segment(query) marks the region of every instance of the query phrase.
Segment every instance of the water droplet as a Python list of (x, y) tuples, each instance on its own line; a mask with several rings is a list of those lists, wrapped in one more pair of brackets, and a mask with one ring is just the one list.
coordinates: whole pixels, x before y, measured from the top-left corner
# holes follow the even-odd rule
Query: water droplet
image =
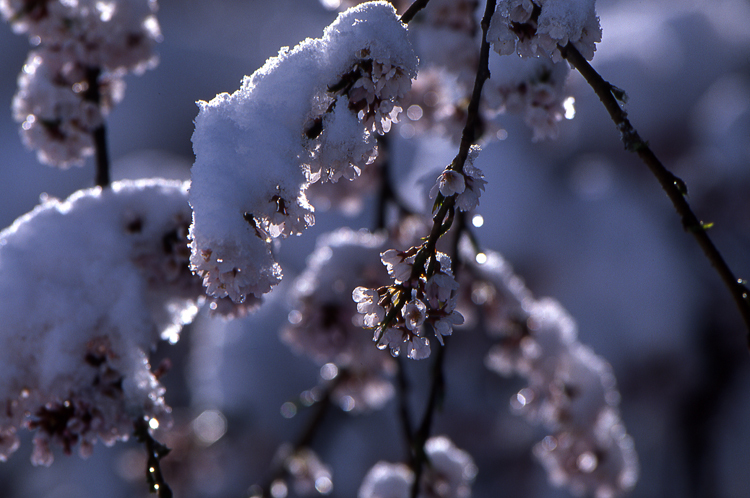
[(327, 363), (321, 367), (320, 372), (321, 378), (328, 381), (332, 380), (337, 377), (338, 373), (338, 368), (335, 364), (331, 363)]
[(286, 402), (282, 404), (280, 411), (283, 417), (289, 419), (295, 416), (297, 412), (297, 408), (295, 404), (291, 402)]
[(476, 214), (472, 219), (472, 223), (474, 227), (478, 228), (483, 226), (484, 222), (484, 219), (482, 215), (478, 214)]
[(545, 451), (550, 452), (554, 451), (557, 447), (557, 441), (555, 437), (547, 435), (542, 441), (541, 444)]
[(422, 108), (419, 105), (416, 104), (409, 106), (406, 113), (408, 118), (413, 121), (416, 121), (422, 118), (423, 114)]
[(339, 404), (342, 410), (346, 412), (349, 412), (353, 410), (356, 404), (354, 398), (350, 396), (344, 396), (339, 400)]
[(589, 473), (593, 472), (596, 468), (598, 464), (598, 460), (596, 456), (591, 452), (585, 452), (578, 456), (577, 462), (577, 466), (580, 471), (584, 473)]
[(571, 96), (566, 99), (563, 103), (563, 107), (565, 110), (564, 118), (569, 120), (574, 119), (576, 111), (575, 110), (575, 98)]
[(400, 348), (392, 348), (391, 351), (391, 355), (395, 358), (399, 357), (400, 353)]
[(378, 343), (377, 346), (378, 349), (382, 351), (383, 350), (387, 347), (387, 344), (383, 343)]
[(484, 252), (479, 252), (475, 257), (476, 262), (481, 265), (486, 263), (487, 261), (487, 256)]
[(270, 491), (273, 498), (286, 498), (288, 492), (288, 488), (286, 484), (283, 480), (277, 480), (272, 483)]
[(208, 446), (219, 440), (227, 432), (227, 421), (223, 413), (217, 410), (206, 410), (199, 415), (191, 424), (194, 434), (204, 445)]
[(289, 324), (296, 325), (302, 322), (302, 313), (298, 310), (293, 310), (289, 312), (288, 317)]
[(315, 488), (319, 493), (324, 494), (329, 494), (333, 488), (333, 484), (330, 478), (326, 476), (322, 476), (315, 480)]
[(159, 421), (155, 418), (151, 418), (148, 423), (150, 428), (153, 430), (155, 430), (159, 428)]

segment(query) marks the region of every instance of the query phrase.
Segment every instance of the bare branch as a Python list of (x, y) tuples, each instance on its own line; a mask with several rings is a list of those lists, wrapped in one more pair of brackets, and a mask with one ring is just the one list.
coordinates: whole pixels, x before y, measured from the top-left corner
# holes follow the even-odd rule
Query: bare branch
[(656, 178), (672, 202), (681, 219), (684, 230), (693, 235), (706, 256), (730, 292), (742, 316), (748, 331), (748, 345), (750, 349), (750, 301), (747, 297), (750, 293), (744, 282), (736, 277), (707, 233), (709, 226), (700, 221), (687, 202), (687, 187), (683, 181), (668, 170), (655, 155), (646, 141), (641, 138), (628, 119), (627, 114), (618, 103), (618, 98), (623, 92), (603, 79), (571, 43), (564, 47), (560, 47), (561, 54), (584, 78), (593, 89), (603, 104), (619, 131), (626, 150), (636, 153)]

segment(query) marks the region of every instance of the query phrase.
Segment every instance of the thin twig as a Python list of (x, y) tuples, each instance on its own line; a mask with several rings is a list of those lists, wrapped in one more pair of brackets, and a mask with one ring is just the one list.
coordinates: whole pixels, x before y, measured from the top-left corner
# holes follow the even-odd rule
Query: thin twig
[(105, 188), (109, 186), (111, 182), (110, 175), (109, 158), (106, 137), (106, 128), (103, 123), (92, 132), (95, 148), (96, 167), (95, 180), (95, 185)]
[(173, 494), (171, 489), (164, 479), (160, 465), (160, 460), (166, 456), (170, 451), (168, 447), (153, 438), (148, 422), (145, 418), (140, 418), (134, 422), (134, 434), (136, 438), (146, 446), (147, 456), (146, 476), (149, 487), (151, 493), (156, 493), (159, 498), (172, 498)]
[(399, 414), (401, 423), (409, 454), (409, 461), (413, 458), (412, 450), (414, 446), (414, 432), (411, 423), (411, 416), (408, 402), (409, 386), (403, 363), (406, 360), (400, 359), (396, 362), (397, 366), (397, 378), (398, 394)]
[(626, 150), (636, 153), (655, 176), (671, 201), (681, 219), (684, 230), (692, 234), (708, 259), (730, 292), (742, 316), (748, 331), (747, 340), (750, 349), (750, 301), (748, 297), (750, 293), (744, 282), (736, 277), (707, 233), (708, 226), (701, 222), (694, 213), (687, 201), (687, 188), (684, 182), (668, 170), (655, 155), (646, 141), (642, 140), (628, 119), (627, 114), (621, 107), (615, 95), (623, 93), (600, 76), (571, 43), (564, 47), (560, 47), (561, 54), (584, 78), (593, 89), (603, 104), (619, 131)]
[[(479, 110), (481, 95), (485, 81), (490, 77), (489, 64), (490, 45), (487, 41), (487, 33), (492, 15), (495, 10), (496, 0), (488, 0), (481, 23), (482, 31), (482, 41), (480, 51), (480, 58), (471, 99), (467, 111), (467, 120), (463, 130), (458, 153), (452, 162), (450, 168), (461, 173), (471, 147), (476, 141), (481, 124), (481, 118)], [(413, 266), (415, 272), (423, 266), (428, 257), (434, 253), (437, 240), (450, 228), (452, 221), (450, 215), (453, 214), (456, 196), (444, 197), (438, 192), (435, 206), (440, 206), (433, 218), (433, 226), (427, 241), (416, 257)]]
[[(290, 454), (293, 454), (304, 448), (309, 448), (322, 425), (325, 418), (333, 404), (331, 398), (332, 393), (337, 386), (344, 380), (348, 374), (345, 370), (339, 372), (339, 374), (334, 380), (327, 384), (326, 388), (320, 400), (316, 402), (314, 411), (307, 422), (304, 429), (293, 446)], [(259, 486), (255, 485), (250, 488), (254, 490), (251, 496), (259, 496), (265, 498), (271, 498), (271, 488), (274, 482), (287, 476), (288, 472), (284, 461), (281, 461), (270, 473), (264, 484)]]
[(415, 477), (411, 492), (411, 498), (417, 498), (420, 486), (420, 482), (424, 467), (428, 460), (424, 446), (431, 433), (433, 419), (436, 411), (442, 404), (445, 392), (445, 381), (443, 368), (447, 338), (444, 338), (446, 344), (437, 350), (436, 357), (433, 364), (432, 381), (428, 403), (420, 425), (414, 436), (413, 451), (411, 466)]
[[(106, 137), (106, 125), (103, 123), (92, 131), (92, 138), (94, 143), (96, 167), (95, 180), (96, 185), (104, 188), (109, 186), (111, 181), (110, 176), (110, 165)], [(101, 69), (97, 67), (92, 67), (87, 70), (86, 78), (87, 88), (84, 95), (84, 99), (95, 104), (96, 106), (101, 108), (101, 96), (99, 80), (101, 75)]]
[(416, 0), (407, 10), (401, 17), (400, 19), (404, 24), (408, 24), (418, 12), (424, 8), (428, 4), (429, 0)]

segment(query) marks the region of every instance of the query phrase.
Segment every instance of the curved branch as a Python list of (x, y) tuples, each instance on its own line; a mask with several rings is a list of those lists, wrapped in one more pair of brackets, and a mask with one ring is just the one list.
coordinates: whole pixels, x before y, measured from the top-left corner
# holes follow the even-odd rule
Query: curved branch
[(618, 104), (618, 96), (622, 96), (622, 91), (603, 79), (570, 42), (566, 47), (560, 47), (561, 54), (584, 78), (593, 89), (603, 104), (619, 131), (626, 150), (636, 153), (657, 179), (671, 201), (680, 217), (685, 231), (692, 234), (731, 294), (742, 316), (748, 331), (748, 345), (750, 349), (750, 301), (748, 297), (750, 293), (744, 282), (736, 277), (706, 232), (709, 226), (699, 220), (686, 200), (687, 190), (685, 183), (666, 168), (651, 150), (647, 142), (642, 139), (629, 121), (627, 114)]

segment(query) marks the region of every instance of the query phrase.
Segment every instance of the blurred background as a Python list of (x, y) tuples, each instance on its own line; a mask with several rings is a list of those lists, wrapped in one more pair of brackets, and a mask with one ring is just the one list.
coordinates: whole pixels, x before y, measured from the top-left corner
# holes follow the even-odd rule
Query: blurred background
[[(496, 122), (503, 138), (487, 144), (477, 162), (489, 181), (478, 210), (486, 222), (475, 231), (483, 245), (504, 255), (534, 294), (558, 299), (578, 323), (580, 340), (612, 364), (622, 396), (621, 413), (641, 459), (641, 476), (632, 496), (742, 497), (750, 491), (750, 359), (742, 320), (725, 288), (681, 223), (662, 189), (637, 157), (624, 151), (616, 130), (590, 88), (576, 73), (567, 82), (576, 104), (575, 119), (561, 121), (559, 138), (536, 143), (520, 117), (501, 114)], [(604, 34), (592, 64), (605, 78), (629, 94), (627, 109), (633, 124), (668, 168), (687, 182), (691, 205), (703, 221), (716, 223), (709, 233), (737, 275), (750, 279), (750, 3), (745, 0), (598, 0), (597, 9)], [(155, 356), (172, 358), (173, 368), (165, 378), (167, 403), (174, 408), (175, 428), (161, 438), (175, 449), (164, 462), (166, 477), (179, 497), (244, 497), (250, 485), (265, 480), (272, 457), (282, 442), (297, 439), (309, 414), (303, 409), (292, 419), (281, 416), (281, 406), (317, 384), (318, 367), (309, 359), (293, 355), (276, 334), (290, 309), (284, 292), (303, 266), (316, 237), (344, 224), (357, 228), (374, 226), (374, 199), (369, 197), (356, 217), (322, 212), (304, 236), (283, 242), (281, 256), (286, 279), (255, 315), (227, 322), (200, 315), (175, 346), (162, 345)], [(197, 110), (194, 102), (237, 90), (243, 75), (250, 74), (282, 46), (292, 46), (307, 37), (318, 37), (336, 15), (316, 0), (160, 0), (158, 17), (164, 37), (158, 67), (140, 76), (128, 75), (125, 98), (108, 117), (108, 135), (115, 179), (159, 176), (188, 179), (193, 158), (190, 139)], [(479, 469), (473, 496), (563, 497), (569, 492), (552, 488), (530, 449), (546, 433), (510, 412), (508, 400), (524, 383), (518, 379), (502, 379), (481, 364), (489, 341), (476, 334), (456, 332), (447, 355), (447, 394), (444, 411), (436, 419), (435, 434), (445, 433), (473, 456)], [(0, 497), (146, 497), (143, 448), (133, 442), (97, 447), (89, 460), (59, 455), (51, 468), (32, 468), (28, 433), (20, 450), (0, 466)], [(63, 171), (43, 165), (21, 143), (9, 108), (30, 44), (3, 24), (0, 39), (0, 225), (4, 227), (38, 203), (41, 193), (62, 198), (93, 185), (93, 163)], [(365, 473), (378, 460), (400, 461), (404, 455), (394, 401), (381, 411), (355, 416), (340, 411), (328, 416), (313, 446), (333, 471), (333, 496), (354, 496)], [(437, 170), (450, 162), (457, 148), (448, 140), (405, 139), (394, 132), (394, 165), (423, 164)], [(427, 383), (427, 363), (407, 365), (415, 391)], [(405, 168), (393, 176), (412, 179), (417, 173)], [(416, 396), (415, 411), (420, 414), (424, 399)]]

